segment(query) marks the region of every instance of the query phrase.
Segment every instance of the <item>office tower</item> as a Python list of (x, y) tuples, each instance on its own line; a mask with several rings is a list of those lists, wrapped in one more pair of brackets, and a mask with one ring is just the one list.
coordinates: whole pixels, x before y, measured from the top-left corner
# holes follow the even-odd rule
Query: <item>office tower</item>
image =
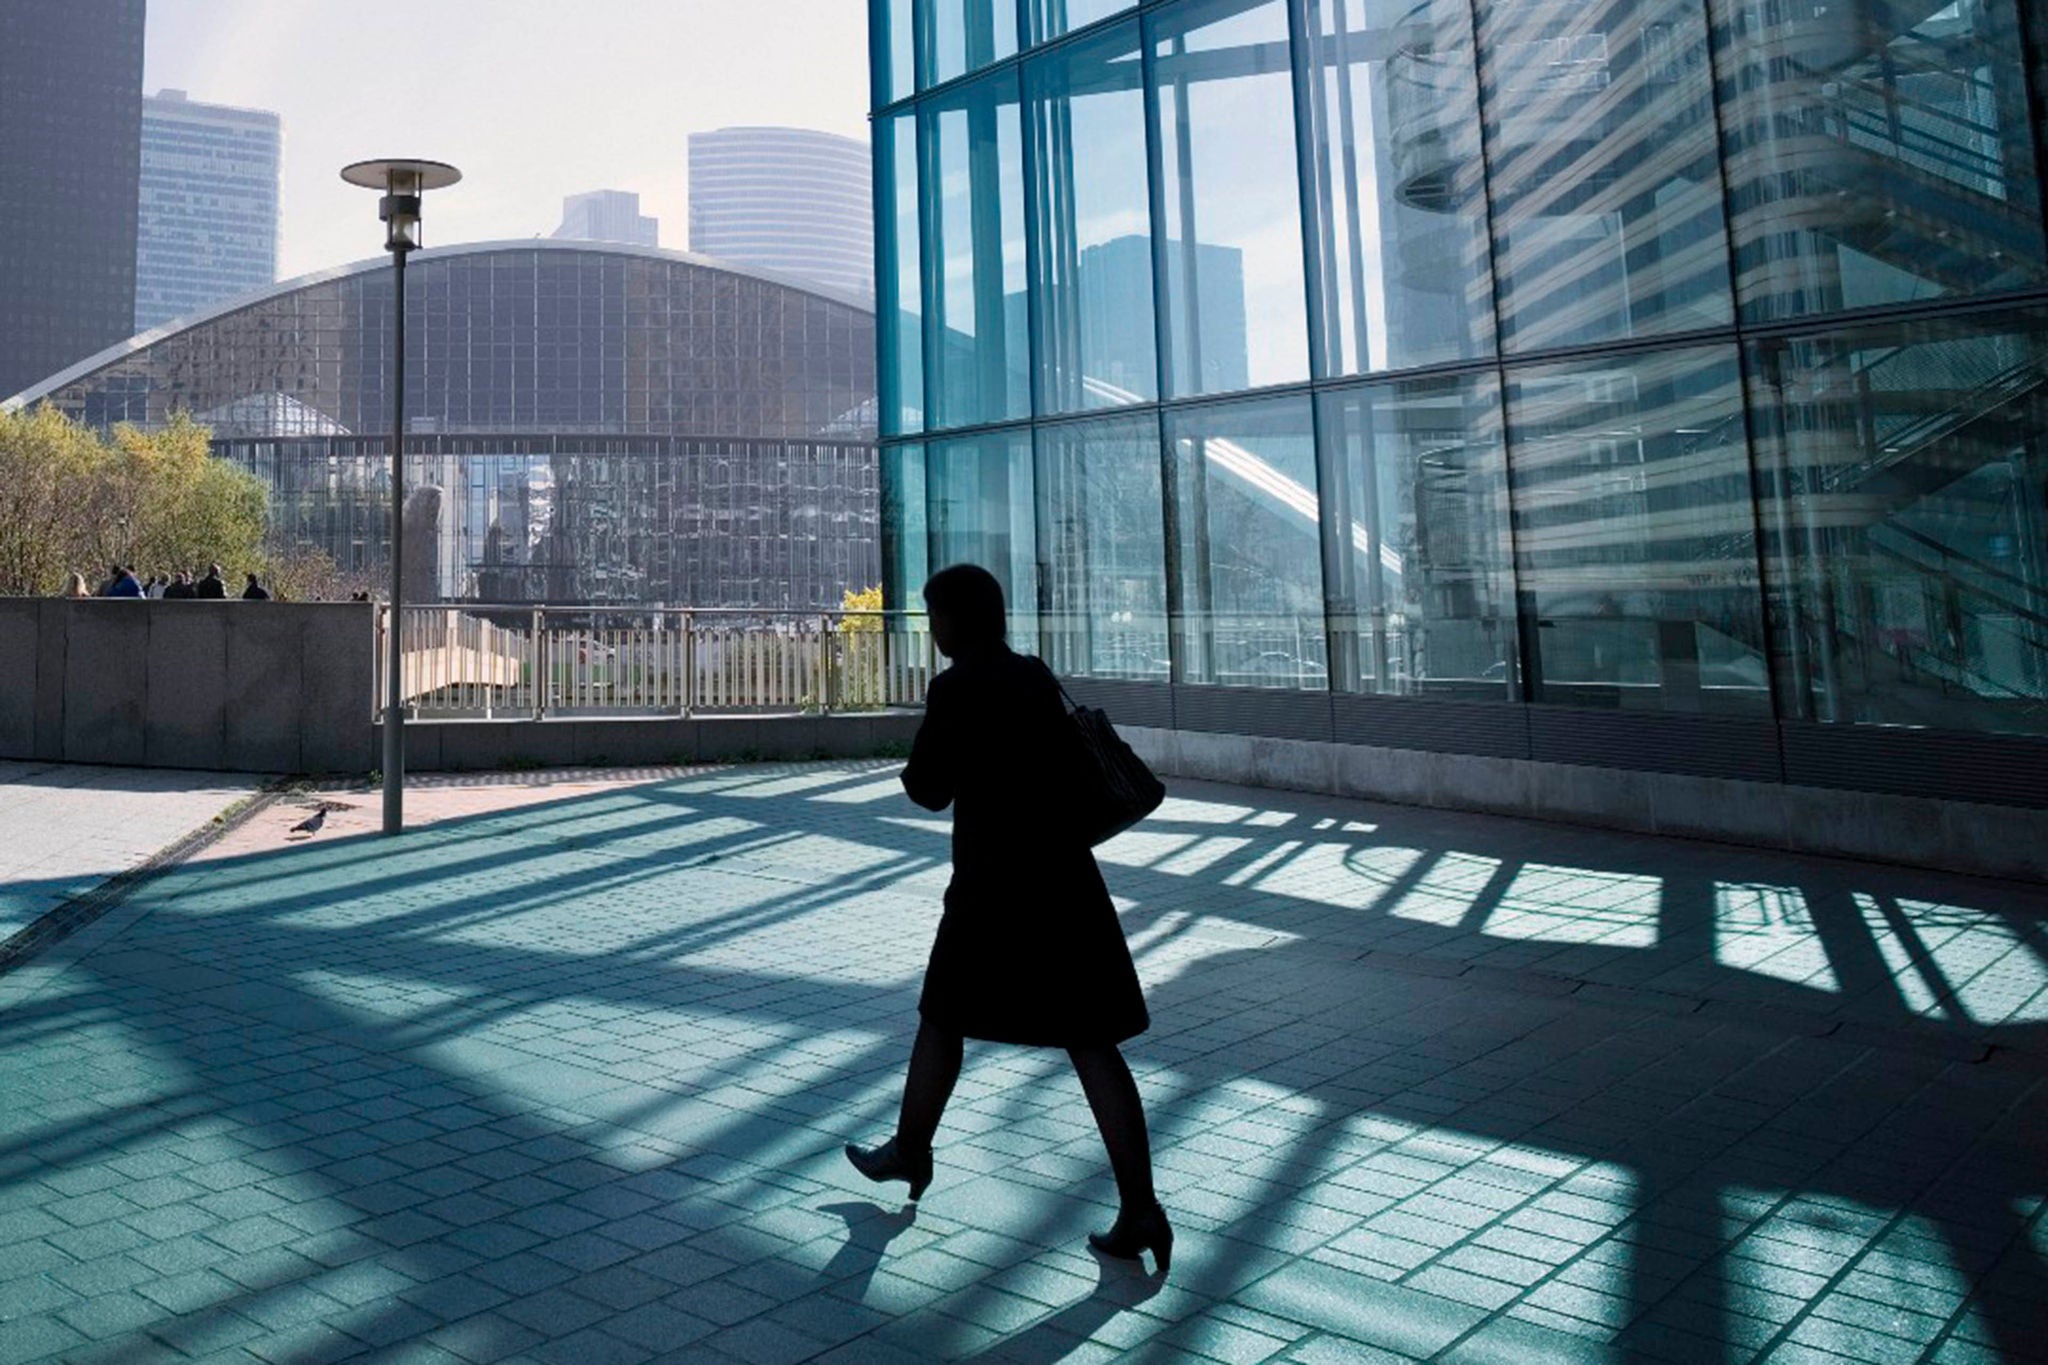
[(640, 214), (638, 194), (614, 190), (600, 190), (564, 197), (562, 222), (552, 235), (556, 239), (590, 241), (654, 247), (659, 245), (659, 224), (657, 219)]
[(865, 143), (828, 133), (782, 127), (734, 127), (689, 136), (690, 244), (691, 251), (813, 282), (847, 295), (869, 295), (873, 288), (873, 217), (870, 155)]
[(137, 203), (145, 0), (9, 0), (0, 6), (0, 397), (11, 395), (129, 335), (134, 317)]
[(267, 286), (275, 281), (278, 243), (281, 124), (275, 113), (191, 101), (183, 90), (167, 89), (143, 101), (141, 170), (134, 329), (139, 332)]

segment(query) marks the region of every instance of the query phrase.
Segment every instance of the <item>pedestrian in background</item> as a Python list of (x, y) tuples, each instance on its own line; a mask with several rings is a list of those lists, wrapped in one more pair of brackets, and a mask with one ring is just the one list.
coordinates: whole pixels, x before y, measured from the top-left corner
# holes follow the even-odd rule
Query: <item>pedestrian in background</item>
[(90, 599), (93, 595), (89, 585), (82, 574), (74, 571), (69, 574), (60, 596), (67, 599)]
[(1006, 642), (1002, 587), (987, 570), (963, 564), (939, 572), (924, 587), (933, 641), (952, 663), (929, 684), (926, 712), (901, 780), (912, 801), (934, 811), (953, 805), (952, 873), (919, 1004), (921, 1023), (914, 1043), (896, 1133), (877, 1148), (846, 1146), (848, 1160), (872, 1181), (906, 1180), (915, 1201), (933, 1178), (933, 1138), (962, 1066), (964, 1038), (1066, 1049), (1109, 1153), (1122, 1207), (1112, 1229), (1088, 1237), (1105, 1254), (1134, 1259), (1150, 1248), (1162, 1274), (1170, 1264), (1173, 1232), (1156, 1196), (1142, 1099), (1118, 1045), (1149, 1027), (1149, 1015), (1118, 918), (1076, 813), (1088, 758), (1051, 672), (1039, 659), (1012, 653)]
[(165, 600), (192, 600), (196, 594), (192, 574), (188, 571), (180, 571), (174, 580), (167, 585), (164, 594)]
[(243, 600), (270, 600), (271, 594), (260, 583), (257, 574), (251, 572), (246, 575), (246, 586), (241, 596)]
[(110, 579), (99, 595), (109, 598), (141, 598), (145, 595), (142, 586), (129, 568), (117, 564), (112, 566)]
[(204, 576), (196, 583), (194, 589), (194, 597), (201, 600), (225, 600), (227, 595), (220, 565), (212, 563)]

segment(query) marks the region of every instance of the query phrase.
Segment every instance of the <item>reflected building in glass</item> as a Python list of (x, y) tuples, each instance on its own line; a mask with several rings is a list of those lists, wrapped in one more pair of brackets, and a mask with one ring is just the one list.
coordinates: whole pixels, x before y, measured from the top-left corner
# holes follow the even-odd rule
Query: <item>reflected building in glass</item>
[(2042, 227), (2041, 49), (2048, 9), (2037, 0), (1602, 0), (872, 0), (884, 550), (891, 605), (911, 605), (929, 569), (967, 559), (996, 571), (1013, 602), (1012, 634), (1130, 723), (1179, 730), (2035, 806), (2048, 805), (2048, 255)]
[[(702, 607), (837, 608), (844, 593), (879, 581), (879, 490), (874, 446), (875, 338), (872, 313), (862, 301), (763, 277), (716, 261), (653, 249), (540, 239), (420, 251), (407, 279), (407, 499), (409, 600), (647, 604)], [(342, 569), (380, 580), (388, 560), (392, 271), (379, 259), (293, 281), (165, 333), (150, 333), (87, 360), (10, 401), (48, 402), (93, 425), (160, 426), (182, 412), (213, 428), (215, 451), (260, 475), (272, 490), (273, 527), (287, 543), (324, 549)]]

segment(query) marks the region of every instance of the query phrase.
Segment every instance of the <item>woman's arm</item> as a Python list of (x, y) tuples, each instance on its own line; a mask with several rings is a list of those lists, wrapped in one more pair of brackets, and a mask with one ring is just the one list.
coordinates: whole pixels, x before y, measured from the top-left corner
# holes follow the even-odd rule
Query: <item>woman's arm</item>
[(955, 768), (957, 757), (951, 726), (950, 686), (945, 672), (933, 679), (928, 690), (925, 716), (914, 739), (911, 757), (901, 776), (902, 785), (912, 801), (928, 810), (941, 811), (953, 801), (956, 789)]

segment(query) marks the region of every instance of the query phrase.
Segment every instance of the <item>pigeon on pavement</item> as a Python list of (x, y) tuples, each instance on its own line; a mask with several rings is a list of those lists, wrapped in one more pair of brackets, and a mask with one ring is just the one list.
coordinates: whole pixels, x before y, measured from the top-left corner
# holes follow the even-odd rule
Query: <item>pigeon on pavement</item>
[(314, 814), (293, 827), (290, 832), (309, 834), (318, 832), (323, 827), (327, 812), (327, 808), (323, 806), (315, 810)]

